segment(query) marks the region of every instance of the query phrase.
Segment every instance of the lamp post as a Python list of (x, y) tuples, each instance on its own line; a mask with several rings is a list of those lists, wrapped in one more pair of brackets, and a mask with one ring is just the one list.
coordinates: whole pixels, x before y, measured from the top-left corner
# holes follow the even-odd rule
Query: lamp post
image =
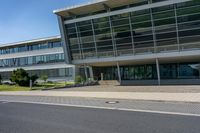
[(30, 70), (30, 79), (29, 86), (30, 84), (30, 89), (32, 89), (32, 78), (31, 80), (32, 74)]

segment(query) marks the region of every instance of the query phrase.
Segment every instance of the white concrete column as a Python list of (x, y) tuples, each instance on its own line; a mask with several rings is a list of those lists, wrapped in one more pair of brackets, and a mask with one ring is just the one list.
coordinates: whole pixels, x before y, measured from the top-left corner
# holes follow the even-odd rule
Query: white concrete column
[(120, 69), (119, 62), (117, 62), (117, 66), (118, 74), (118, 78), (121, 85), (121, 76)]
[(89, 70), (91, 80), (94, 80), (93, 69), (90, 65)]
[(76, 75), (80, 74), (79, 73), (78, 70), (79, 72), (79, 68), (76, 66), (72, 66), (74, 67), (68, 69), (72, 70), (72, 79), (75, 83)]
[(87, 67), (88, 66), (84, 65), (84, 68), (86, 80), (87, 82), (88, 78)]
[(104, 79), (104, 75), (105, 74), (101, 73), (101, 81), (105, 80)]
[(156, 59), (156, 63), (157, 73), (158, 81), (158, 85), (162, 84), (161, 83), (160, 76), (160, 72), (159, 61), (157, 57)]

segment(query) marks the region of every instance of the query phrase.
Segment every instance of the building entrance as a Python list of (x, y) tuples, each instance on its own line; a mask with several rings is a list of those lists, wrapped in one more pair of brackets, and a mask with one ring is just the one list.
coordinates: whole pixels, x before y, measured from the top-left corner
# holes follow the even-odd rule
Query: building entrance
[(118, 74), (117, 67), (113, 67), (115, 66), (111, 67), (94, 67), (93, 70), (95, 79), (96, 78), (99, 80), (103, 80), (101, 79), (106, 80), (118, 80)]

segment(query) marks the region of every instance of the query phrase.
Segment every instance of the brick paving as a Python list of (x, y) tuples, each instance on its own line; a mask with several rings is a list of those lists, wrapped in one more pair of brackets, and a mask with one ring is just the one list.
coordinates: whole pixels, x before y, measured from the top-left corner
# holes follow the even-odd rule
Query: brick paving
[[(64, 97), (57, 97), (37, 96), (5, 96), (1, 95), (0, 98), (0, 106), (1, 104), (5, 104), (7, 103), (2, 101), (19, 102), (26, 102), (24, 103), (32, 102), (36, 102), (54, 104), (63, 104), (70, 105), (75, 106), (73, 105), (80, 106), (84, 106), (103, 107), (107, 107), (115, 109), (126, 109), (145, 110), (159, 111), (170, 112), (187, 113), (196, 114), (200, 114), (200, 103), (191, 103), (171, 102), (167, 102), (149, 101), (145, 101), (125, 100), (118, 100), (106, 99), (88, 98), (84, 98)], [(116, 104), (109, 104), (105, 103), (108, 101), (116, 101), (120, 102)]]
[(98, 85), (100, 86), (90, 86), (82, 87), (70, 88), (60, 89), (56, 89), (56, 91), (82, 91), (102, 92), (154, 92), (171, 93), (200, 93), (200, 85), (193, 85), (175, 86), (120, 86), (104, 85), (106, 86), (100, 85), (102, 86)]

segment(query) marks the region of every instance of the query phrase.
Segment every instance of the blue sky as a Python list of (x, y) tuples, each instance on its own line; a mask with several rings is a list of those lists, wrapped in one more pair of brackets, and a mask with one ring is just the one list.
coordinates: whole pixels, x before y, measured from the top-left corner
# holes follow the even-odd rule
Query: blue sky
[(55, 14), (53, 14), (53, 10), (86, 2), (91, 1), (89, 0), (0, 0), (0, 44), (10, 43), (15, 42), (33, 39), (52, 36), (59, 35), (59, 30), (57, 22), (57, 19)]

